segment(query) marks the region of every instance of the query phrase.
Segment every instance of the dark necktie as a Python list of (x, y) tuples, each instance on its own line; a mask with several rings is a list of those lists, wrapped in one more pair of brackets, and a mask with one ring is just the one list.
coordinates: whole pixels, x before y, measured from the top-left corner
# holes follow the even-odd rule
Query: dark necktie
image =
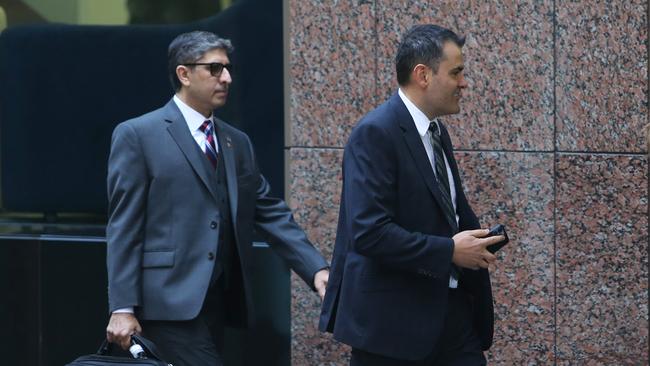
[[(430, 123), (429, 128), (434, 155), (436, 175), (437, 182), (441, 193), (443, 204), (443, 209), (445, 217), (452, 227), (454, 234), (458, 232), (458, 228), (455, 211), (451, 198), (448, 175), (445, 163), (439, 128), (438, 124), (434, 121)], [(459, 279), (461, 270), (452, 262), (450, 275), (457, 280)]]
[(430, 123), (429, 128), (434, 155), (436, 177), (441, 194), (443, 203), (443, 209), (445, 216), (452, 227), (454, 233), (458, 233), (455, 210), (452, 202), (447, 171), (445, 163), (443, 150), (440, 135), (438, 124), (435, 121)]
[(213, 128), (213, 124), (211, 120), (205, 120), (199, 129), (205, 134), (206, 142), (206, 147), (204, 152), (206, 156), (215, 170), (217, 166), (217, 155), (215, 143), (214, 138)]

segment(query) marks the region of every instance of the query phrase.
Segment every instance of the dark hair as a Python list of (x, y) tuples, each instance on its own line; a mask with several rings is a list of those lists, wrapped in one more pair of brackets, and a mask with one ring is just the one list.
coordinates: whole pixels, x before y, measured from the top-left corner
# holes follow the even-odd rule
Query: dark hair
[(185, 33), (178, 35), (170, 44), (168, 50), (168, 69), (170, 80), (175, 91), (181, 90), (181, 84), (176, 74), (176, 70), (177, 66), (187, 63), (193, 63), (197, 61), (208, 52), (215, 49), (222, 49), (229, 53), (233, 52), (234, 49), (230, 41), (219, 37), (214, 33), (203, 31), (192, 31), (194, 32)]
[(417, 25), (408, 30), (399, 44), (395, 60), (398, 85), (406, 85), (410, 79), (410, 75), (414, 67), (418, 64), (423, 64), (429, 66), (436, 72), (443, 56), (443, 48), (445, 43), (449, 41), (453, 42), (459, 47), (463, 47), (466, 38), (459, 36), (451, 30), (438, 26), (430, 24)]

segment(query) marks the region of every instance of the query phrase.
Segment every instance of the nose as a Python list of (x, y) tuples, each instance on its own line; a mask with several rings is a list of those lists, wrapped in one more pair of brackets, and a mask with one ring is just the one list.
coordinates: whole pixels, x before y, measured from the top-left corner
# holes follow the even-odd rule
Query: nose
[(459, 88), (463, 89), (468, 87), (468, 83), (463, 74), (461, 74), (460, 77), (458, 85)]
[(228, 69), (224, 68), (219, 76), (219, 81), (222, 83), (230, 84), (232, 82), (232, 78), (230, 72), (229, 73)]

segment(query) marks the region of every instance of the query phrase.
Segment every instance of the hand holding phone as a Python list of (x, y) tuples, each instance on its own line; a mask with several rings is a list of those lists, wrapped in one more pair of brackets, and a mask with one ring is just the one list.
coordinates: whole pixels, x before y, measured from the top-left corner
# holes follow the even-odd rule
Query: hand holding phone
[(491, 228), (489, 232), (486, 236), (487, 237), (503, 235), (505, 239), (497, 243), (487, 246), (486, 248), (490, 253), (494, 254), (505, 245), (509, 242), (509, 239), (504, 225), (498, 224)]

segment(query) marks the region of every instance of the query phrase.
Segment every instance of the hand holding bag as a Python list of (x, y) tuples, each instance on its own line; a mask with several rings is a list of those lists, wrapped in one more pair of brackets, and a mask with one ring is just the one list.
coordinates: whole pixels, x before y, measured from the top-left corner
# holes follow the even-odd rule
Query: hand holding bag
[(132, 338), (133, 343), (141, 346), (143, 351), (142, 358), (119, 357), (110, 355), (113, 345), (105, 339), (96, 354), (81, 356), (65, 366), (174, 366), (162, 360), (154, 343), (139, 335), (133, 335)]

